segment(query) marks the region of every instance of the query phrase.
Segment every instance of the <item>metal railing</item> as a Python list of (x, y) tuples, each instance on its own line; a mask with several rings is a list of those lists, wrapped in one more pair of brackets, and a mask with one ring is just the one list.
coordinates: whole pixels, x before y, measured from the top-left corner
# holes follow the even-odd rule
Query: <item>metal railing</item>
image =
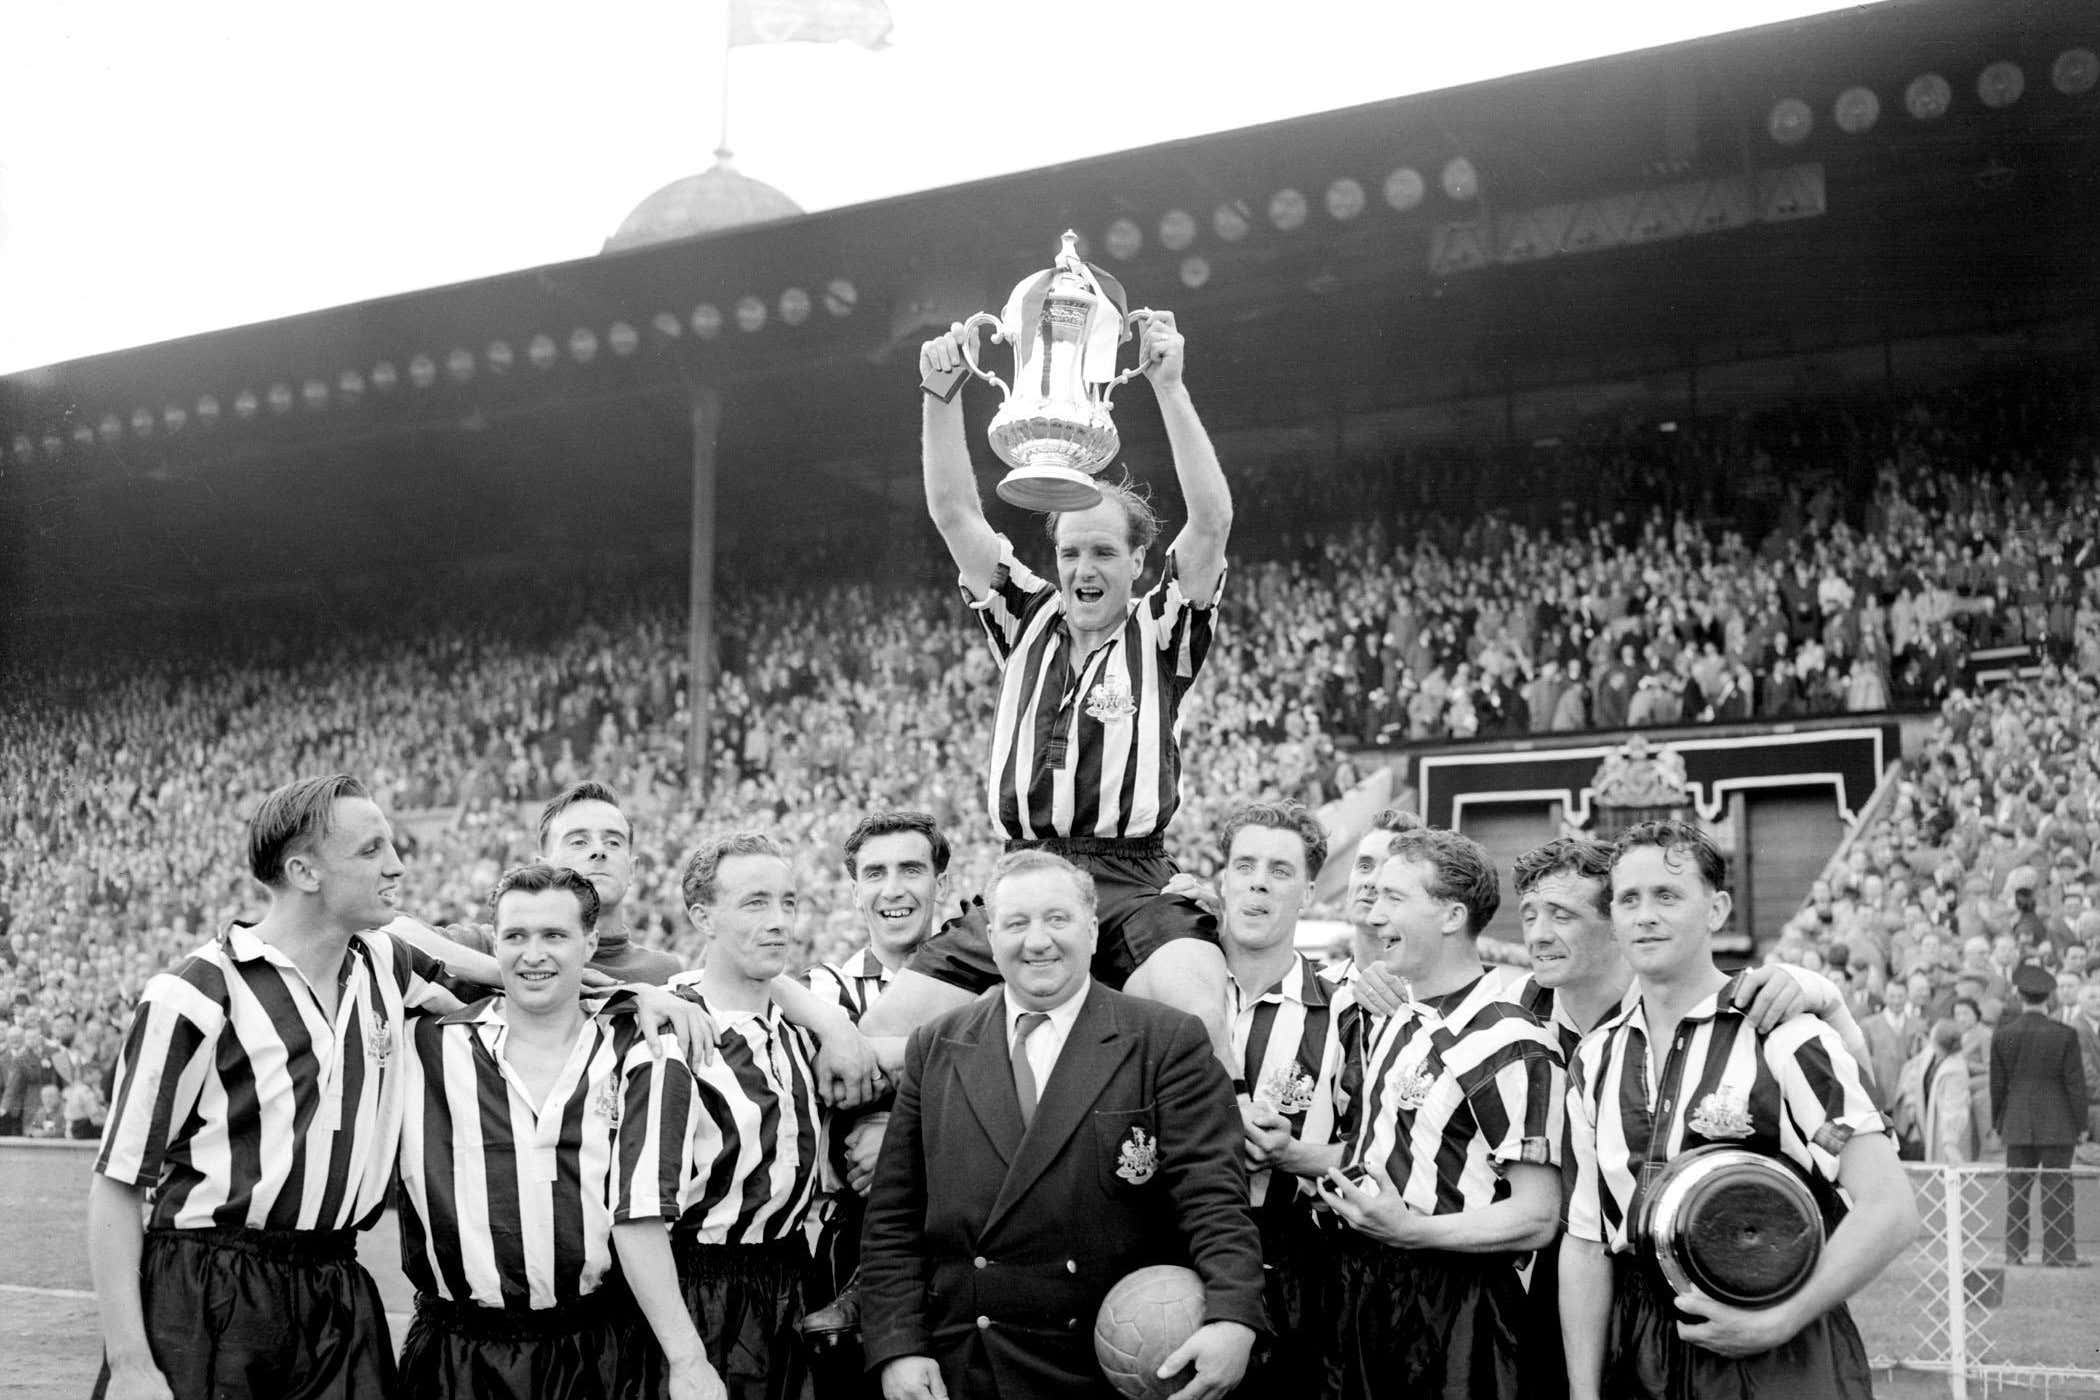
[[(1851, 1305), (1875, 1367), (1945, 1374), (1953, 1400), (2012, 1387), (2045, 1395), (2100, 1394), (2100, 1268), (2063, 1268), (2007, 1260), (2005, 1245), (2008, 1170), (2001, 1164), (1906, 1164), (1922, 1225), (1914, 1242)], [(2083, 1227), (2083, 1246), (2073, 1237), (2071, 1248), (2090, 1261), (2100, 1250), (2100, 1168), (2076, 1166), (2056, 1171), (2036, 1171), (2028, 1214), (2028, 1259), (2039, 1259), (2047, 1244), (2051, 1192), (2056, 1192)]]

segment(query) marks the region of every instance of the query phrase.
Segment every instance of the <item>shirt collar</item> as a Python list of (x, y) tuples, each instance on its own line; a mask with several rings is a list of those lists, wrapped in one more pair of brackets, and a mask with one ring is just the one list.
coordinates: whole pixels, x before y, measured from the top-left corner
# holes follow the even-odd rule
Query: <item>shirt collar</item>
[[(1081, 984), (1081, 988), (1059, 1006), (1046, 1012), (1051, 1026), (1062, 1036), (1067, 1036), (1091, 990), (1092, 981), (1090, 977)], [(1011, 1043), (1016, 1025), (1020, 1016), (1033, 1009), (1020, 1006), (1009, 988), (1002, 988), (1007, 1039)]]
[(1310, 975), (1302, 954), (1294, 953), (1290, 964), (1276, 983), (1251, 995), (1250, 990), (1241, 984), (1228, 967), (1228, 977), (1239, 992), (1241, 1005), (1249, 1005), (1274, 998), (1284, 1002), (1306, 1005), (1325, 1005), (1328, 1001), (1326, 984), (1315, 975)]

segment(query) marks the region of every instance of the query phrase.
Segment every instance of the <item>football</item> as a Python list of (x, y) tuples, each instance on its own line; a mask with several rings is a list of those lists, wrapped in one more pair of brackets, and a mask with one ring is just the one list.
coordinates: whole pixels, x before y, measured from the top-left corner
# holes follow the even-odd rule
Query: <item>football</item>
[(1128, 1400), (1162, 1400), (1189, 1382), (1191, 1367), (1165, 1381), (1156, 1377), (1157, 1368), (1203, 1323), (1205, 1293), (1199, 1276), (1188, 1267), (1159, 1265), (1136, 1270), (1124, 1277), (1108, 1292), (1097, 1314), (1094, 1337), (1097, 1360), (1108, 1382)]

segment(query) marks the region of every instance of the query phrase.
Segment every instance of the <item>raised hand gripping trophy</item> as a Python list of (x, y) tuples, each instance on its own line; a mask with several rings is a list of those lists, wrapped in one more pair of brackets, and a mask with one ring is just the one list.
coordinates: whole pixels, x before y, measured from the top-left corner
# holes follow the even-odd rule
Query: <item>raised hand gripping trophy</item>
[[(961, 348), (970, 372), (1000, 388), (1004, 400), (987, 431), (994, 453), (1011, 468), (995, 489), (1003, 500), (1040, 512), (1082, 511), (1097, 505), (1101, 498), (1093, 479), (1115, 456), (1121, 444), (1110, 414), (1113, 390), (1142, 372), (1142, 364), (1117, 372), (1117, 352), (1136, 327), (1159, 314), (1147, 309), (1129, 310), (1119, 281), (1078, 257), (1075, 233), (1066, 231), (1054, 266), (1018, 282), (1000, 316), (980, 311), (961, 324)], [(1015, 347), (1013, 384), (978, 364), (978, 329), (989, 326), (995, 340)]]

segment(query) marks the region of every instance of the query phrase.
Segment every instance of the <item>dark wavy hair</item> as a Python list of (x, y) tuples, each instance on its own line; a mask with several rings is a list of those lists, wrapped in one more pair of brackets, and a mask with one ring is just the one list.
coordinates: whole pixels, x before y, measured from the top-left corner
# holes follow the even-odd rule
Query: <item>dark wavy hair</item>
[(1696, 826), (1675, 819), (1640, 823), (1624, 831), (1613, 844), (1611, 862), (1613, 869), (1633, 850), (1645, 847), (1656, 847), (1668, 853), (1688, 855), (1694, 862), (1702, 880), (1710, 891), (1718, 892), (1727, 889), (1727, 863), (1725, 857), (1710, 836)]
[(590, 880), (576, 871), (542, 862), (533, 862), (508, 869), (498, 881), (487, 900), (491, 927), (498, 927), (497, 910), (503, 896), (511, 892), (536, 893), (554, 890), (564, 890), (576, 896), (582, 915), (582, 926), (586, 932), (594, 931), (601, 912), (600, 899)]
[(857, 859), (860, 849), (867, 841), (879, 836), (913, 831), (926, 837), (931, 849), (933, 868), (937, 876), (946, 872), (952, 856), (950, 843), (933, 815), (927, 812), (908, 809), (884, 809), (863, 817), (846, 839), (844, 845), (845, 868), (849, 876), (858, 877)]
[(1229, 860), (1233, 843), (1239, 833), (1251, 827), (1289, 832), (1298, 836), (1304, 845), (1307, 878), (1316, 877), (1324, 866), (1328, 855), (1328, 838), (1324, 827), (1304, 804), (1294, 799), (1243, 802), (1229, 813), (1219, 828), (1218, 843), (1221, 856)]
[(1475, 937), (1490, 923), (1501, 902), (1499, 875), (1483, 847), (1476, 841), (1449, 830), (1425, 827), (1396, 834), (1388, 857), (1430, 864), (1433, 874), (1427, 890), (1433, 899), (1460, 903), (1467, 911), (1467, 934)]
[(252, 875), (258, 881), (273, 888), (283, 883), (286, 860), (293, 854), (312, 849), (332, 831), (333, 804), (340, 799), (370, 799), (369, 789), (348, 774), (339, 774), (295, 780), (272, 791), (261, 802), (249, 822), (248, 856)]
[(1577, 838), (1560, 838), (1524, 853), (1514, 861), (1512, 873), (1513, 888), (1520, 897), (1529, 892), (1548, 876), (1564, 874), (1600, 882), (1595, 901), (1598, 913), (1606, 918), (1610, 915), (1613, 848), (1602, 842)]
[(717, 876), (722, 860), (741, 855), (765, 855), (793, 865), (785, 850), (770, 835), (755, 831), (741, 831), (709, 839), (699, 844), (686, 857), (680, 877), (681, 896), (687, 908), (712, 904), (718, 892)]

